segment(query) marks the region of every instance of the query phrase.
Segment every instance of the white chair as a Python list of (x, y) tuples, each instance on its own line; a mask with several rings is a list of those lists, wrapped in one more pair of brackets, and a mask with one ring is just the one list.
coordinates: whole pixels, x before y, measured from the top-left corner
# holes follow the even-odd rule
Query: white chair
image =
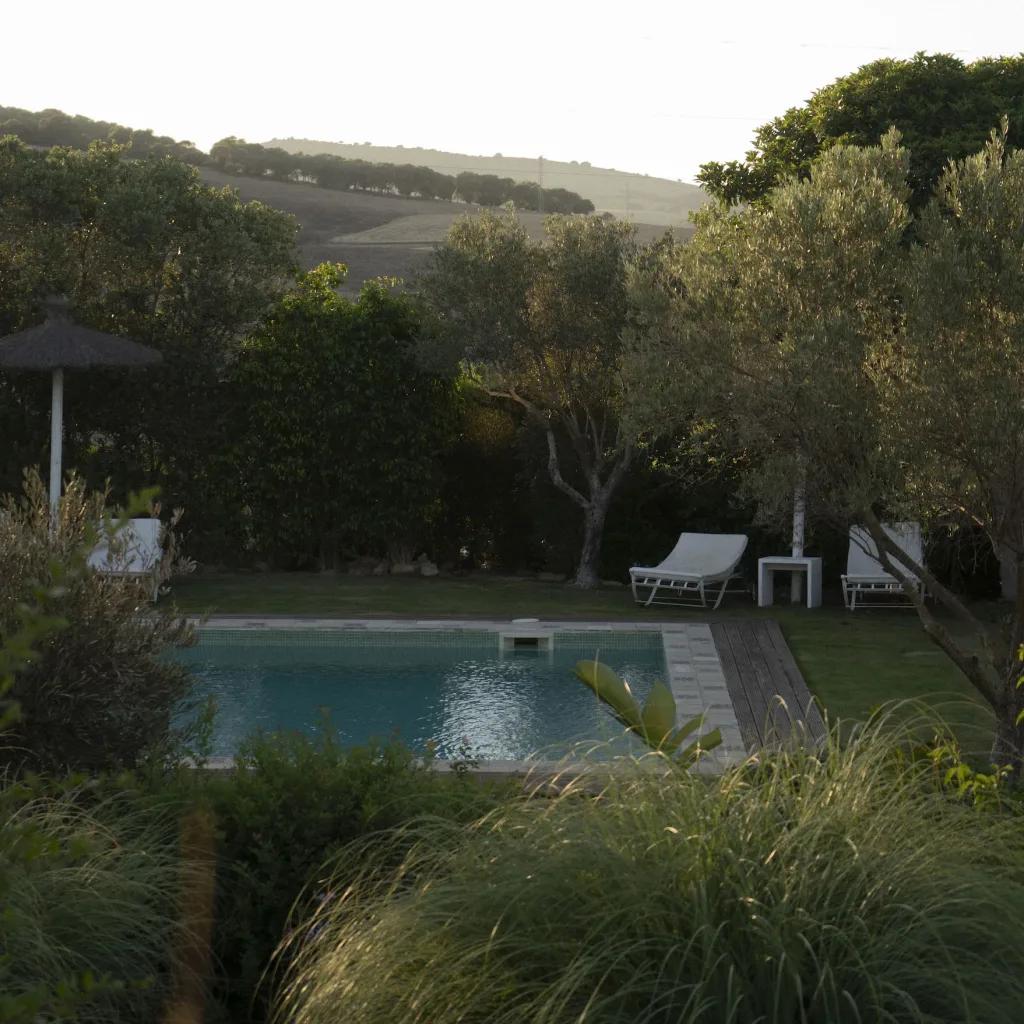
[[(634, 600), (648, 606), (653, 603), (690, 604), (708, 607), (709, 590), (720, 584), (713, 607), (718, 609), (730, 580), (743, 578), (735, 571), (749, 540), (743, 535), (682, 533), (671, 554), (656, 567), (631, 567), (630, 574)], [(645, 601), (638, 593), (638, 588), (650, 588), (650, 593)]]
[[(112, 550), (107, 536), (103, 534), (90, 556), (87, 564), (101, 575), (133, 577), (141, 580), (152, 574), (162, 558), (161, 538), (162, 524), (158, 518), (133, 519), (118, 529), (116, 536), (116, 550)], [(156, 600), (158, 587), (154, 583), (151, 600)]]
[[(866, 528), (862, 526), (853, 526), (850, 531), (847, 571), (841, 578), (845, 606), (852, 611), (856, 609), (858, 598), (905, 596), (904, 585), (891, 574), (883, 570), (875, 542)], [(924, 565), (923, 544), (920, 524), (915, 521), (882, 525), (883, 531), (916, 565)], [(922, 596), (926, 596), (921, 580), (898, 559), (892, 559), (908, 575), (910, 583)]]

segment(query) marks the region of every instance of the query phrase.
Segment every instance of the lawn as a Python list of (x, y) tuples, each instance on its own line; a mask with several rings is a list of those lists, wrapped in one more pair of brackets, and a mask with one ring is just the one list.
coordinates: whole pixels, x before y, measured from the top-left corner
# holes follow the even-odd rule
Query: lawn
[(985, 752), (991, 731), (991, 716), (962, 674), (927, 637), (910, 608), (871, 609), (849, 614), (838, 600), (814, 611), (783, 604), (761, 610), (740, 595), (728, 595), (718, 612), (660, 606), (647, 608), (635, 604), (627, 587), (605, 587), (595, 591), (579, 591), (565, 584), (479, 576), (459, 579), (333, 576), (291, 573), (243, 574), (185, 579), (173, 585), (173, 598), (184, 611), (242, 615), (308, 615), (322, 617), (509, 618), (528, 616), (559, 619), (660, 620), (676, 618), (700, 619), (715, 616), (767, 616), (777, 618), (809, 687), (833, 718), (862, 719), (874, 706), (895, 699), (920, 699), (939, 709), (971, 751)]

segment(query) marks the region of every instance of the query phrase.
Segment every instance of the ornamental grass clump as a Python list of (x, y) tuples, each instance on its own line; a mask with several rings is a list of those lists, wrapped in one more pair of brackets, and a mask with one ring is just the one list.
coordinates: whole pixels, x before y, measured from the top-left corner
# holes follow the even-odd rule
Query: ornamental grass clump
[(352, 881), (343, 866), (333, 891), (280, 956), (292, 961), (280, 1017), (299, 1024), (357, 1020), (362, 1024), (533, 1024), (756, 1024), (966, 1021), (995, 1024), (1017, 1019), (1024, 1004), (1024, 821), (1010, 813), (980, 809), (943, 785), (931, 761), (897, 755), (915, 742), (896, 715), (882, 715), (841, 746), (769, 754), (715, 779), (683, 772), (656, 773), (634, 764), (595, 798), (570, 789), (558, 799), (516, 801), (469, 828), (427, 823), (398, 871), (388, 866), (387, 844), (380, 846), (380, 865)]
[(61, 1019), (90, 1024), (156, 1020), (171, 992), (175, 943), (181, 941), (178, 932), (179, 898), (187, 867), (179, 860), (177, 815), (132, 807), (128, 802), (113, 798), (96, 801), (81, 789), (25, 785), (4, 779), (0, 794), (0, 1020), (31, 1023)]

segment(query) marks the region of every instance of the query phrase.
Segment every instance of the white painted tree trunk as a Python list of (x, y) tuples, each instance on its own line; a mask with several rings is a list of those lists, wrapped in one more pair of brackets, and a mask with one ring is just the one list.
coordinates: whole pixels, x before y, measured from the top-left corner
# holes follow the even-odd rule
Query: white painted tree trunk
[[(804, 557), (806, 472), (802, 459), (798, 457), (796, 481), (794, 492), (794, 503), (792, 537), (792, 557)], [(792, 572), (791, 577), (791, 603), (800, 605), (803, 595), (803, 574), (799, 572)]]
[(59, 367), (53, 371), (52, 388), (50, 461), (49, 497), (52, 511), (55, 519), (61, 492), (62, 445), (63, 423), (63, 370)]

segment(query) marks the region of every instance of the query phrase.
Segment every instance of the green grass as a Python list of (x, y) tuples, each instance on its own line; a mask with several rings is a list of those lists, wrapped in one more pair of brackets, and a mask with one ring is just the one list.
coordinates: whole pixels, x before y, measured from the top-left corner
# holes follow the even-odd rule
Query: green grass
[(910, 608), (870, 609), (849, 614), (838, 601), (816, 610), (779, 604), (762, 610), (740, 595), (728, 595), (717, 612), (661, 606), (646, 608), (634, 603), (628, 587), (605, 587), (595, 591), (581, 591), (562, 583), (544, 583), (532, 579), (359, 577), (282, 573), (261, 575), (246, 574), (186, 579), (173, 585), (173, 598), (184, 611), (242, 615), (312, 615), (320, 617), (511, 618), (530, 615), (542, 618), (626, 620), (705, 619), (715, 616), (772, 617), (778, 620), (809, 687), (833, 718), (862, 719), (877, 705), (895, 699), (922, 699), (939, 710), (955, 727), (963, 745), (973, 753), (984, 752), (990, 740), (992, 716), (963, 675), (927, 637)]

